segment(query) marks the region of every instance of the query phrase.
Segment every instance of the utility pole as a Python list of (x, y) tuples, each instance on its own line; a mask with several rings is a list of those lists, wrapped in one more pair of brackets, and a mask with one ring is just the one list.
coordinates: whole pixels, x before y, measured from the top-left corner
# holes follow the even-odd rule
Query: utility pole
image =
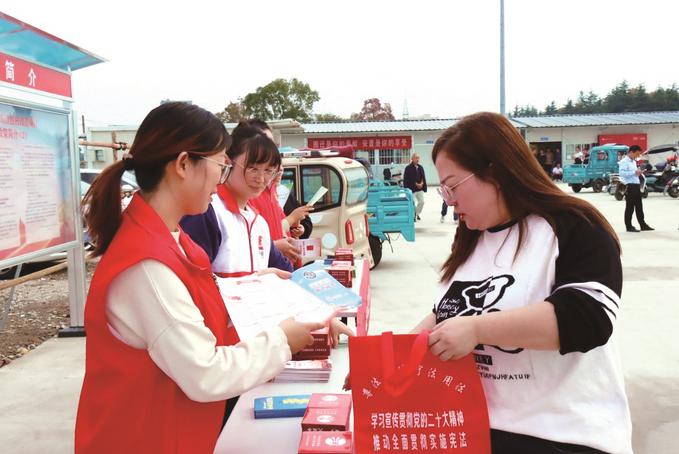
[(505, 54), (504, 31), (504, 0), (500, 0), (500, 112), (502, 115), (506, 115), (505, 98)]

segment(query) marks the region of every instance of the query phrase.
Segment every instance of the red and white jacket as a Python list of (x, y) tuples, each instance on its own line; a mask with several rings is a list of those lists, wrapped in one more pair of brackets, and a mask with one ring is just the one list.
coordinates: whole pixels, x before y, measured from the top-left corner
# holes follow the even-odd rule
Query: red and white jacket
[(238, 277), (251, 274), (269, 267), (269, 257), (271, 250), (271, 238), (268, 224), (258, 212), (248, 204), (245, 213), (240, 209), (234, 197), (225, 185), (219, 185), (218, 194), (214, 196), (211, 204), (216, 216), (217, 222), (221, 235), (221, 243), (216, 256), (212, 262), (213, 271), (220, 277)]

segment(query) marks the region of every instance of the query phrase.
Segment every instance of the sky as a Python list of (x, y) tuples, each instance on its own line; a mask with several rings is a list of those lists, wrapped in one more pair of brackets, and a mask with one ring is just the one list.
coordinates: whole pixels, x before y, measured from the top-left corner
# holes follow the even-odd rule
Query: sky
[[(402, 118), (406, 101), (410, 117), (454, 118), (481, 110), (499, 111), (499, 0), (397, 1), (366, 0), (322, 1), (172, 1), (25, 0), (0, 3), (0, 10), (107, 59), (105, 63), (73, 72), (75, 107), (90, 126), (136, 124), (163, 99), (189, 100), (214, 112), (277, 78), (297, 78), (307, 83), (321, 95), (314, 107), (314, 113), (332, 113), (347, 117), (361, 109), (364, 100), (374, 97), (391, 104), (395, 117)], [(582, 91), (605, 95), (623, 79), (632, 85), (644, 84), (649, 91), (679, 83), (679, 59), (677, 55), (679, 2), (664, 0), (505, 0), (506, 107), (509, 112), (517, 105), (533, 105), (541, 110), (554, 99), (558, 107)]]

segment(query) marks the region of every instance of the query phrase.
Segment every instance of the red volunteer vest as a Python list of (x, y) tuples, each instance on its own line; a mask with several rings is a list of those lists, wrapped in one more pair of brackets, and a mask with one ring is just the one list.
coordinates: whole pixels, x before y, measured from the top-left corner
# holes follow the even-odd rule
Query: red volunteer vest
[(91, 284), (85, 309), (86, 347), (86, 370), (78, 410), (75, 434), (75, 450), (79, 453), (212, 453), (219, 435), (225, 408), (225, 401), (201, 403), (190, 400), (173, 380), (158, 368), (146, 351), (130, 347), (115, 337), (108, 327), (105, 307), (108, 289), (112, 280), (127, 268), (145, 259), (157, 260), (170, 267), (185, 285), (209, 328), (217, 339), (216, 345), (234, 345), (239, 339), (233, 326), (229, 327), (229, 317), (220, 294), (213, 278), (208, 258), (204, 251), (182, 232), (179, 239), (186, 256), (181, 251), (168, 229), (157, 214), (139, 195), (135, 196), (124, 213), (122, 223), (111, 244), (98, 265)]
[(272, 185), (266, 188), (258, 197), (250, 201), (250, 204), (255, 207), (260, 214), (266, 221), (269, 227), (271, 238), (274, 241), (284, 238), (286, 232), (283, 232), (282, 223), (286, 216), (277, 199), (276, 185)]

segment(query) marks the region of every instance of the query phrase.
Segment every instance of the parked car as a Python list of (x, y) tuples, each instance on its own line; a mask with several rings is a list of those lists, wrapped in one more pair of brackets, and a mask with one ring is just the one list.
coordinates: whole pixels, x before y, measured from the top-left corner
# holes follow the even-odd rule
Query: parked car
[(314, 226), (311, 237), (321, 239), (323, 255), (332, 255), (336, 248), (344, 247), (353, 249), (355, 257), (368, 260), (372, 269), (374, 265), (368, 238), (369, 230), (367, 212), (367, 203), (369, 182), (367, 172), (361, 163), (351, 159), (319, 153), (283, 150), (283, 172), (282, 183), (288, 187), (300, 203), (307, 203), (322, 185), (329, 191), (314, 205), (315, 209), (310, 215)]
[[(91, 185), (99, 174), (101, 173), (103, 169), (80, 169), (80, 174), (81, 180), (89, 185)], [(129, 171), (125, 171), (121, 180), (121, 187), (124, 185), (130, 185), (134, 190), (138, 190), (139, 188), (136, 178), (133, 172)]]
[(571, 164), (564, 167), (563, 179), (572, 189), (576, 193), (580, 192), (582, 188), (592, 188), (594, 192), (601, 192), (605, 186), (610, 185), (610, 180), (611, 174), (617, 173), (619, 156), (627, 152), (628, 147), (625, 145), (608, 144), (591, 148), (589, 156), (589, 162), (586, 164)]

